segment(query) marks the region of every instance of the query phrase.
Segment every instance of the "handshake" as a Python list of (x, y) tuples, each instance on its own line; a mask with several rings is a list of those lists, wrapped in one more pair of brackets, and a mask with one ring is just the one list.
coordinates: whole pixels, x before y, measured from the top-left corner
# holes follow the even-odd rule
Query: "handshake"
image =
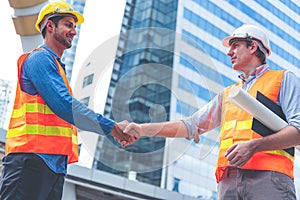
[(111, 134), (115, 140), (121, 144), (123, 148), (136, 142), (140, 137), (145, 136), (149, 137), (154, 136), (162, 137), (177, 138), (183, 138), (194, 139), (194, 143), (199, 143), (200, 139), (200, 135), (207, 131), (202, 128), (198, 128), (195, 134), (191, 137), (188, 133), (187, 128), (181, 120), (165, 122), (155, 123), (150, 123), (138, 124), (131, 122), (130, 124), (127, 120), (117, 123), (116, 122)]
[(134, 143), (135, 142), (141, 137), (141, 125), (134, 123), (130, 123), (126, 120), (124, 120), (124, 121), (116, 123), (110, 134), (111, 134), (118, 143), (120, 143), (123, 148)]

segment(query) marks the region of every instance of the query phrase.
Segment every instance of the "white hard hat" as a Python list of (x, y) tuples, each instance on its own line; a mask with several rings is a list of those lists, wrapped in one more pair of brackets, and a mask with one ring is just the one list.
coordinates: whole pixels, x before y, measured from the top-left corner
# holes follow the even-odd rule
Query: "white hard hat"
[(269, 45), (269, 41), (268, 37), (264, 31), (256, 26), (247, 24), (245, 24), (235, 30), (232, 34), (232, 35), (225, 38), (222, 41), (223, 46), (227, 47), (229, 48), (231, 43), (230, 41), (235, 38), (248, 38), (253, 39), (257, 41), (259, 41), (258, 44), (259, 48), (266, 56), (270, 56), (271, 52), (270, 46)]

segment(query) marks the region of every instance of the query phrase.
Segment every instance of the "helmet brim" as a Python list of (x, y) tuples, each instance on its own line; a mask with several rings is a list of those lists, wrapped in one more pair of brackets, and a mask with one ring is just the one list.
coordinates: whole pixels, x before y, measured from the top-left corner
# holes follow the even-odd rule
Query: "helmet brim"
[(230, 44), (229, 43), (231, 39), (238, 38), (242, 39), (246, 37), (229, 36), (227, 37), (222, 40), (222, 45), (225, 47), (230, 48)]
[[(239, 39), (244, 39), (245, 37), (229, 36), (227, 37), (225, 37), (222, 41), (222, 45), (225, 47), (230, 48), (230, 42), (231, 40), (237, 38), (237, 39), (241, 38)], [(263, 45), (263, 49), (264, 47), (267, 51), (267, 56), (270, 56), (271, 55), (271, 51), (270, 48)], [(263, 44), (262, 41), (261, 44)]]
[(61, 15), (66, 14), (67, 14), (75, 16), (77, 20), (76, 23), (76, 25), (78, 25), (84, 22), (84, 18), (82, 14), (76, 11), (73, 11), (69, 12), (63, 12), (58, 14), (63, 14)]
[(51, 18), (51, 17), (55, 15), (56, 16), (60, 16), (61, 14), (61, 16), (65, 15), (66, 16), (70, 16), (75, 18), (75, 22), (77, 26), (78, 25), (84, 22), (84, 18), (82, 14), (76, 11), (72, 11), (68, 12), (65, 12), (49, 14), (46, 18), (45, 16), (44, 19), (35, 25), (36, 29), (40, 32), (42, 32), (43, 28), (44, 28), (42, 24), (46, 22), (44, 21), (47, 20)]

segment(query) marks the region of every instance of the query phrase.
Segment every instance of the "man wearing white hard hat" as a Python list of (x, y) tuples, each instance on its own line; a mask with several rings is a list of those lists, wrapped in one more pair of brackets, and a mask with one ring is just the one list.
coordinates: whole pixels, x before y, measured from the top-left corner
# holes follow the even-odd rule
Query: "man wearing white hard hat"
[[(223, 39), (222, 44), (229, 49), (227, 55), (230, 57), (233, 69), (243, 72), (239, 76), (240, 82), (228, 87), (205, 106), (200, 109), (191, 116), (184, 119), (168, 122), (141, 124), (130, 123), (125, 129), (124, 133), (140, 137), (144, 136), (179, 137), (194, 139), (195, 143), (199, 142), (199, 135), (220, 126), (219, 154), (216, 169), (216, 178), (218, 185), (218, 198), (221, 200), (263, 200), (267, 199), (278, 200), (287, 199), (292, 200), (296, 200), (294, 181), (294, 146), (300, 144), (300, 108), (299, 104), (300, 92), (299, 87), (300, 81), (293, 72), (282, 70), (270, 70), (270, 66), (266, 63), (266, 59), (271, 53), (270, 45), (268, 37), (262, 29), (253, 25), (243, 25), (235, 30), (232, 35)], [(229, 102), (228, 97), (230, 90), (235, 86), (240, 87), (251, 95), (255, 97), (257, 90), (273, 101), (280, 105), (282, 109), (288, 124), (285, 128), (277, 132), (269, 134), (261, 135), (252, 130), (252, 116)]]
[(77, 162), (78, 160), (78, 144), (76, 127), (84, 130), (93, 132), (104, 135), (112, 135), (123, 147), (135, 141), (133, 137), (123, 134), (120, 127), (128, 122), (117, 123), (93, 111), (77, 100), (72, 97), (72, 92), (65, 74), (65, 66), (60, 59), (64, 51), (71, 47), (73, 39), (76, 34), (76, 25), (81, 24), (84, 20), (83, 16), (64, 1), (53, 1), (44, 6), (40, 12), (36, 24), (36, 28), (42, 35), (44, 39), (44, 44), (30, 52), (21, 55), (18, 61), (18, 78), (15, 101), (6, 138), (6, 154), (2, 161), (3, 167), (0, 185), (0, 200), (57, 200), (61, 199), (64, 180), (67, 170), (67, 164)]

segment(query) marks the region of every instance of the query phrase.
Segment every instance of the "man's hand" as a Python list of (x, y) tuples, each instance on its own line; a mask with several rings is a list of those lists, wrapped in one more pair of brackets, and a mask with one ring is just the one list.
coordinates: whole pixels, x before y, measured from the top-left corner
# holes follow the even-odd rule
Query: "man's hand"
[(229, 162), (231, 166), (240, 167), (244, 166), (256, 151), (256, 146), (254, 143), (255, 140), (251, 140), (246, 142), (241, 142), (233, 145), (226, 151), (225, 156), (226, 158)]
[(115, 125), (111, 132), (111, 134), (118, 143), (120, 143), (123, 148), (134, 143), (137, 139), (132, 136), (128, 134), (123, 133), (123, 131), (125, 128), (129, 123), (128, 121), (124, 120), (124, 121), (117, 123), (115, 123)]
[(198, 127), (194, 137), (194, 141), (197, 145), (200, 141), (200, 135), (206, 132), (206, 129), (200, 128)]
[(131, 136), (136, 140), (140, 140), (138, 139), (143, 135), (142, 130), (142, 126), (139, 124), (133, 123), (129, 123), (124, 130), (124, 133)]

